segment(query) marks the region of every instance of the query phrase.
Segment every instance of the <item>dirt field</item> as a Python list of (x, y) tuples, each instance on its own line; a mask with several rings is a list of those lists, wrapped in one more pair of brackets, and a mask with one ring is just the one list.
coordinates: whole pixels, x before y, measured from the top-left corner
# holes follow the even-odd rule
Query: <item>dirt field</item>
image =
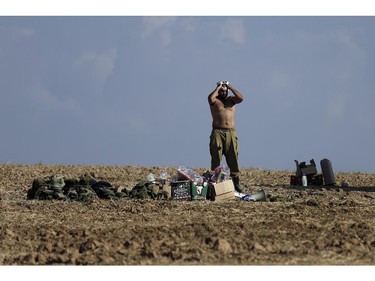
[[(0, 164), (0, 204), (1, 208), (0, 227), (0, 265), (239, 265), (375, 265), (375, 174), (357, 173), (335, 173), (337, 187), (289, 187), (290, 177), (295, 171), (270, 171), (254, 169), (244, 169), (241, 174), (242, 184), (246, 192), (252, 193), (263, 187), (268, 196), (267, 202), (248, 202), (237, 200), (223, 202), (201, 201), (182, 202), (178, 201), (138, 200), (95, 200), (91, 203), (71, 201), (47, 201), (27, 200), (26, 195), (34, 178), (60, 173), (69, 178), (76, 178), (85, 173), (94, 173), (97, 179), (106, 180), (119, 187), (132, 187), (146, 178), (150, 172), (157, 174), (161, 171), (159, 167), (50, 165), (28, 165)], [(175, 174), (176, 166), (167, 169), (170, 174)], [(350, 187), (340, 187), (341, 182), (347, 182)], [(197, 167), (196, 172), (203, 173), (205, 169)]]

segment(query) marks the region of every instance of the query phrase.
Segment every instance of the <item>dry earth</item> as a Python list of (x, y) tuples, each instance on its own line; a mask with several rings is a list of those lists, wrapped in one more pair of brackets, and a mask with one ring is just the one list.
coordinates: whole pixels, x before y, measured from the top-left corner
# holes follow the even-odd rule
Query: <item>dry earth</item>
[[(237, 200), (223, 202), (201, 201), (182, 202), (178, 201), (136, 200), (106, 200), (98, 199), (91, 203), (71, 201), (47, 201), (27, 200), (26, 195), (34, 178), (60, 173), (69, 178), (76, 178), (86, 173), (94, 173), (97, 179), (106, 180), (119, 187), (133, 187), (151, 172), (158, 174), (162, 167), (53, 165), (0, 164), (0, 265), (239, 265), (375, 265), (375, 174), (335, 172), (338, 187), (291, 187), (289, 183), (294, 171), (273, 171), (254, 169), (243, 169), (241, 174), (242, 184), (246, 192), (252, 193), (263, 187), (269, 197), (266, 202), (248, 202)], [(168, 169), (170, 176), (176, 172), (176, 166)], [(348, 182), (350, 187), (340, 187), (341, 182)], [(196, 172), (203, 173), (205, 169), (197, 167)]]

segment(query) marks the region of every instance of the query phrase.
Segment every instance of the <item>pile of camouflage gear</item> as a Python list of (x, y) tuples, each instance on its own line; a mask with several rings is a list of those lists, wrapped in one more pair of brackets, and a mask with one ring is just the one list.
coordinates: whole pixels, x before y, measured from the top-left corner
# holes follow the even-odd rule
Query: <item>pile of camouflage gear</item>
[(89, 202), (95, 199), (119, 199), (123, 198), (128, 199), (168, 199), (168, 193), (162, 190), (162, 183), (145, 181), (139, 183), (130, 190), (125, 188), (120, 191), (110, 183), (106, 181), (99, 181), (90, 175), (84, 175), (77, 179), (66, 179), (62, 174), (51, 175), (43, 178), (38, 178), (34, 179), (31, 189), (28, 190), (27, 195), (27, 199), (48, 200), (65, 200), (84, 201)]

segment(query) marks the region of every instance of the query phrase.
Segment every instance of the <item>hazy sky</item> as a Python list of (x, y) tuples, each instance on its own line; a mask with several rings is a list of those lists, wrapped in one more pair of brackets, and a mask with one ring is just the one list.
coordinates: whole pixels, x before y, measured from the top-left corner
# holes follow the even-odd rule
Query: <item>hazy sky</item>
[(375, 109), (375, 31), (375, 17), (307, 16), (201, 16), (154, 17), (150, 16), (54, 17), (0, 16), (0, 129), (0, 162), (21, 163), (168, 166), (210, 167), (209, 142), (211, 119), (207, 97), (219, 80), (227, 80), (244, 95), (244, 102), (237, 106), (236, 124), (240, 145), (240, 165), (244, 168), (295, 170), (294, 160), (307, 161), (314, 158), (320, 168), (319, 161), (325, 157), (331, 160), (335, 171), (350, 171), (375, 172)]

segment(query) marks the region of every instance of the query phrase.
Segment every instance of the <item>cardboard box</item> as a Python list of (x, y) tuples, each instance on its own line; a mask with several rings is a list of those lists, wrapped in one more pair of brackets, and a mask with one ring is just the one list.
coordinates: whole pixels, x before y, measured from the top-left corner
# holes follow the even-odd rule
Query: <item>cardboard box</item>
[(187, 180), (188, 181), (183, 181), (171, 182), (171, 195), (172, 199), (177, 200), (184, 201), (188, 201), (192, 200), (191, 185), (191, 181)]
[(192, 200), (206, 200), (208, 188), (208, 185), (204, 186), (198, 186), (194, 183), (193, 182), (191, 186), (192, 194)]
[(211, 183), (209, 187), (210, 191), (210, 199), (213, 201), (218, 201), (235, 199), (234, 190), (234, 185), (232, 179), (218, 183)]

